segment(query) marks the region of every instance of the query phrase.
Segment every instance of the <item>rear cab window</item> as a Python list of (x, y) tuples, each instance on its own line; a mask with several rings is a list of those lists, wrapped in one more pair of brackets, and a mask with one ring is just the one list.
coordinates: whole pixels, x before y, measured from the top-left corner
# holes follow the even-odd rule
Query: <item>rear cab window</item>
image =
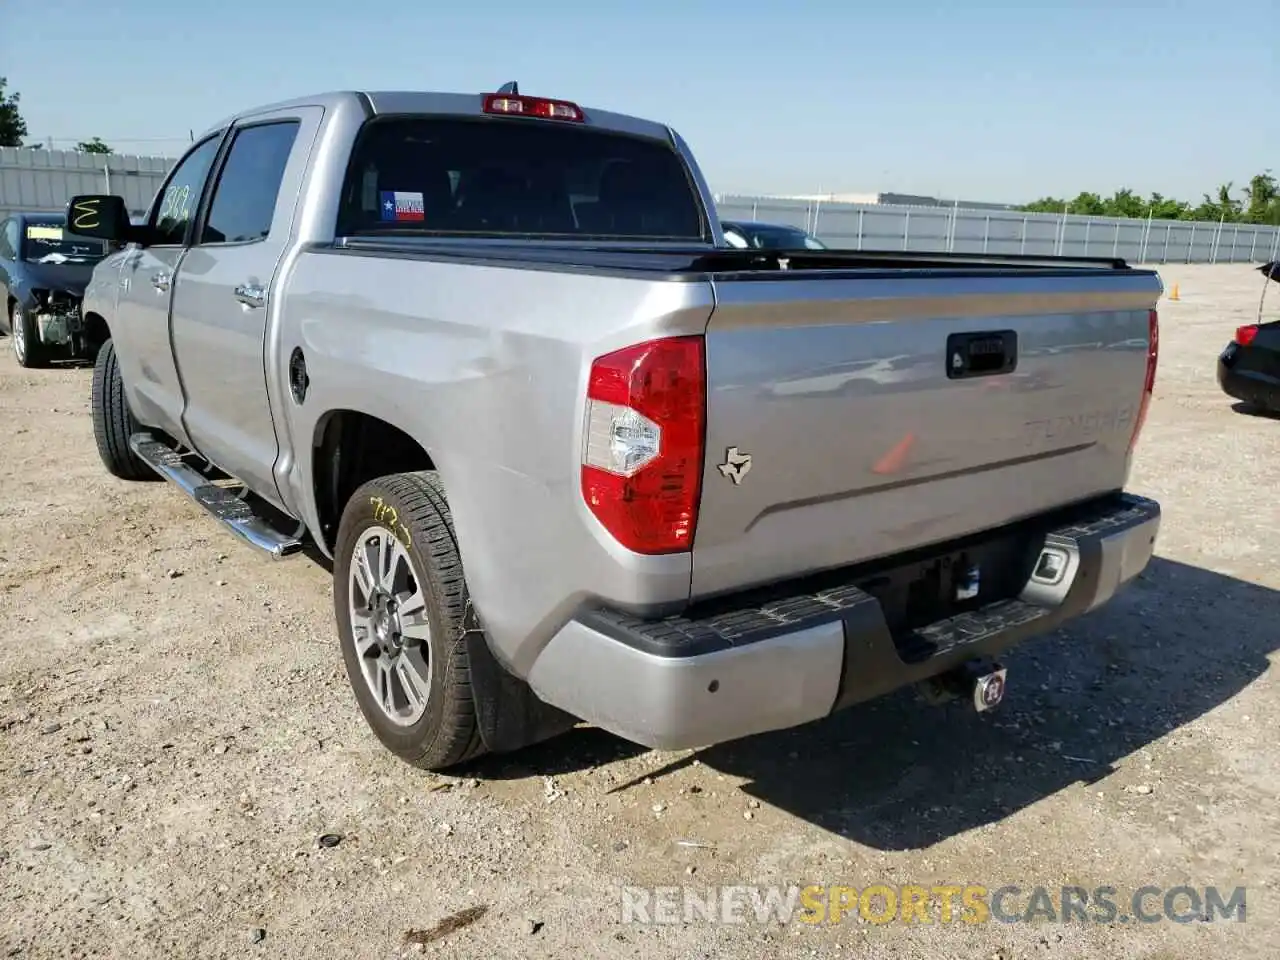
[(685, 163), (669, 142), (581, 125), (524, 119), (399, 116), (369, 120), (356, 143), (343, 192), (338, 225), (339, 235), (415, 234), (437, 236), (687, 242), (704, 242), (709, 236), (704, 213)]

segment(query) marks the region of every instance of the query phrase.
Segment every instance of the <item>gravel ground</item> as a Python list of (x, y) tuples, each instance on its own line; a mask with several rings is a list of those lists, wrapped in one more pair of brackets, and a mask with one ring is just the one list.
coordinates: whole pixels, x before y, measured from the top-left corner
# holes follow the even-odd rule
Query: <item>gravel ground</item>
[[(1273, 487), (1280, 422), (1236, 412), (1214, 383), (1214, 357), (1236, 325), (1254, 316), (1261, 278), (1245, 267), (1171, 267), (1161, 271), (1181, 300), (1163, 303), (1161, 374), (1131, 486), (1166, 508), (1157, 555), (1144, 578), (1102, 610), (1012, 653), (1007, 703), (987, 719), (957, 707), (927, 708), (905, 692), (805, 728), (693, 753), (651, 753), (585, 728), (513, 757), (489, 759), (455, 777), (425, 775), (393, 759), (365, 729), (345, 680), (331, 622), (329, 573), (307, 557), (272, 563), (226, 535), (172, 487), (112, 481), (97, 462), (88, 410), (88, 369), (21, 371), (4, 343), (0, 376), (0, 664), (0, 955), (167, 957), (639, 957), (1130, 958), (1273, 957), (1280, 762), (1273, 651), (1280, 643), (1280, 571), (1265, 546), (1280, 526)], [(1247, 922), (874, 924), (849, 915), (841, 924), (688, 922), (665, 926), (621, 922), (619, 885), (866, 884), (1004, 884), (1028, 889), (1112, 885), (1122, 906), (1139, 886), (1248, 887)]]

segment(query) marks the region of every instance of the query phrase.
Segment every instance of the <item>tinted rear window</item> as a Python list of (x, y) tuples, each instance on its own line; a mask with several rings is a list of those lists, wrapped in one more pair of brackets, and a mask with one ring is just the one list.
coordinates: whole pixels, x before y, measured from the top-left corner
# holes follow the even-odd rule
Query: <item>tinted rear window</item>
[(662, 142), (563, 123), (527, 120), (402, 117), (369, 121), (357, 143), (344, 188), (338, 232), (347, 235), (406, 231), (431, 235), (703, 241), (704, 221), (693, 185), (677, 152)]

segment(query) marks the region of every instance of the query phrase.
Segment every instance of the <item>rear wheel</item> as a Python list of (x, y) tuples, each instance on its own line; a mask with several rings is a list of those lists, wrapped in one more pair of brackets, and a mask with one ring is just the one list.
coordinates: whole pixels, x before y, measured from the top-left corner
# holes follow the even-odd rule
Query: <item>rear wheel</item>
[(19, 365), (25, 368), (37, 368), (46, 366), (48, 362), (47, 350), (44, 343), (40, 340), (36, 329), (34, 316), (19, 303), (15, 302), (10, 307), (9, 319), (10, 335), (15, 356)]
[(353, 494), (342, 514), (335, 551), (334, 600), (344, 663), (362, 714), (381, 742), (401, 759), (424, 769), (442, 770), (484, 753), (472, 692), (468, 634), (481, 629), (470, 601), (443, 485), (434, 471), (391, 475), (365, 483)]
[(109, 338), (98, 352), (95, 362), (91, 390), (91, 410), (96, 444), (101, 460), (111, 474), (125, 480), (154, 480), (160, 477), (135, 454), (129, 444), (130, 436), (142, 429), (130, 410), (125, 393), (113, 342)]

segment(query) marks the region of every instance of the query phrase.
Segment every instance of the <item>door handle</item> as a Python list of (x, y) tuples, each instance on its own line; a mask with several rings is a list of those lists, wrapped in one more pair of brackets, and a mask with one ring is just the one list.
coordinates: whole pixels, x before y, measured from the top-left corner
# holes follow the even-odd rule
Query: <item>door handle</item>
[(1018, 359), (1018, 341), (1017, 332), (1012, 330), (950, 334), (947, 339), (947, 375), (950, 380), (1011, 373), (1016, 368)]
[(265, 302), (266, 292), (262, 286), (255, 284), (242, 284), (235, 287), (234, 292), (236, 299), (242, 304), (251, 308), (255, 308), (263, 306)]
[(166, 291), (170, 288), (171, 276), (167, 271), (154, 274), (151, 278), (152, 285), (158, 290), (162, 292)]

